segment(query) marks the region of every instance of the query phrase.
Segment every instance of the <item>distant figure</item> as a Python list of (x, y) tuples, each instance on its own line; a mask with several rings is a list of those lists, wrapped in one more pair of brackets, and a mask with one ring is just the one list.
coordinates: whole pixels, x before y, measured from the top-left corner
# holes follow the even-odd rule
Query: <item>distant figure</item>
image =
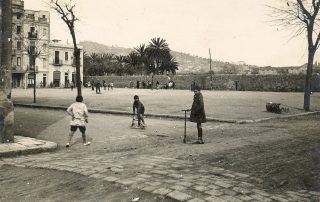
[(113, 90), (113, 86), (114, 86), (113, 82), (111, 82), (110, 85), (111, 90)]
[(133, 82), (131, 80), (129, 83), (129, 88), (133, 88)]
[(76, 98), (76, 102), (72, 104), (68, 107), (67, 112), (72, 118), (71, 122), (70, 123), (70, 131), (67, 144), (66, 143), (66, 147), (70, 147), (70, 144), (73, 136), (77, 129), (78, 127), (82, 135), (83, 145), (87, 146), (90, 145), (90, 142), (87, 142), (86, 139), (86, 133), (85, 135), (86, 128), (85, 123), (88, 123), (88, 111), (86, 106), (83, 102), (82, 104), (83, 98), (82, 96), (77, 96)]
[(100, 90), (101, 84), (99, 80), (97, 80), (96, 85), (96, 94), (100, 94), (102, 92)]
[(146, 89), (146, 82), (144, 81), (142, 81), (142, 85), (143, 89)]
[(91, 81), (91, 85), (92, 91), (94, 91), (95, 83), (93, 79)]
[(200, 144), (204, 144), (204, 142), (202, 136), (202, 126), (201, 124), (206, 122), (206, 117), (204, 107), (203, 97), (198, 86), (197, 86), (195, 87), (194, 88), (194, 97), (192, 106), (191, 111), (190, 117), (190, 121), (193, 122), (197, 123), (198, 137), (198, 141), (196, 142)]
[[(133, 115), (135, 115), (136, 114), (138, 118), (138, 126), (140, 126), (144, 127), (145, 126), (144, 117), (143, 118), (145, 110), (144, 106), (140, 100), (139, 101), (139, 96), (137, 95), (134, 96), (133, 111)], [(141, 121), (142, 121), (142, 125), (141, 126)]]
[(70, 85), (71, 91), (73, 91), (74, 85), (72, 81), (71, 80)]
[(138, 90), (140, 86), (140, 84), (139, 79), (138, 81), (137, 79), (136, 86)]
[(173, 87), (173, 81), (169, 81), (168, 86), (169, 89), (172, 89)]
[(192, 85), (191, 83), (191, 91), (194, 91), (194, 89), (196, 86), (195, 80)]
[(106, 90), (107, 84), (105, 80), (103, 80), (103, 84), (102, 84), (104, 88), (105, 92)]
[(149, 79), (147, 86), (147, 88), (150, 88), (151, 90), (152, 84), (150, 80)]
[(159, 88), (159, 84), (160, 84), (158, 80), (156, 83), (156, 87), (157, 91)]

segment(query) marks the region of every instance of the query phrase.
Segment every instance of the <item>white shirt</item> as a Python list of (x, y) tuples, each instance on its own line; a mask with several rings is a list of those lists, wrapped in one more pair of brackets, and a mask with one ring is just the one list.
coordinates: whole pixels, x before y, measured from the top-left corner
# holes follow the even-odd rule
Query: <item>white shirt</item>
[(81, 102), (76, 102), (72, 104), (71, 104), (69, 108), (68, 106), (67, 113), (72, 116), (72, 121), (71, 119), (70, 125), (75, 126), (85, 126), (85, 121), (88, 117), (88, 112), (87, 108), (85, 104)]

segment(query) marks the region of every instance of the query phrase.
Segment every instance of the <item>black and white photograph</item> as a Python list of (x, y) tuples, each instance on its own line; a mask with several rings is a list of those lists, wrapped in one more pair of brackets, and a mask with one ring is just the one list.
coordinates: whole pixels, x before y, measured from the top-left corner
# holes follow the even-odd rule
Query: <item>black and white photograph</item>
[(257, 202), (320, 202), (320, 51), (320, 0), (98, 0), (0, 0), (0, 202)]

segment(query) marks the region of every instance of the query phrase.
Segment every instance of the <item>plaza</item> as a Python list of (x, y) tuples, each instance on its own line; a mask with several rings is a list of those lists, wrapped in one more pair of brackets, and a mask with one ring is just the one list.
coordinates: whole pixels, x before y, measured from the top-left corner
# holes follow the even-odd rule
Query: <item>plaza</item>
[[(33, 105), (30, 91), (22, 89), (18, 91), (14, 90), (12, 95), (14, 103), (24, 103), (36, 108), (22, 107), (15, 107), (15, 135), (21, 135), (57, 143), (58, 151), (18, 157), (1, 159), (0, 164), (4, 168), (11, 166), (30, 170), (31, 174), (40, 168), (45, 173), (59, 171), (58, 177), (68, 177), (72, 173), (81, 176), (81, 184), (86, 178), (94, 186), (101, 183), (107, 188), (118, 187), (116, 194), (128, 189), (130, 194), (113, 201), (127, 201), (138, 197), (140, 201), (307, 201), (318, 200), (317, 184), (319, 176), (310, 174), (316, 171), (317, 148), (319, 124), (317, 124), (319, 115), (315, 113), (301, 116), (301, 110), (293, 111), (294, 107), (299, 108), (301, 93), (273, 93), (218, 91), (203, 91), (207, 117), (217, 117), (223, 121), (209, 121), (203, 125), (205, 145), (192, 144), (196, 139), (196, 128), (193, 123), (187, 122), (187, 144), (182, 143), (184, 120), (173, 116), (184, 114), (179, 110), (190, 107), (193, 95), (191, 91), (175, 90), (157, 90), (117, 89), (97, 94), (89, 89), (83, 89), (84, 101), (90, 109), (100, 109), (102, 113), (90, 113), (87, 134), (92, 144), (86, 147), (81, 144), (81, 137), (78, 131), (69, 150), (64, 147), (68, 132), (70, 119), (63, 110), (35, 107), (39, 106), (66, 106), (74, 101), (75, 92), (68, 89), (39, 89), (38, 94), (38, 103)], [(146, 107), (146, 113), (167, 115), (160, 117), (146, 117), (146, 130), (133, 129), (129, 127), (131, 121), (132, 99), (135, 94), (139, 95)], [(290, 117), (284, 118), (289, 114), (274, 114), (265, 111), (266, 96), (278, 102), (287, 103), (291, 106)], [(98, 197), (102, 201), (112, 201), (110, 194), (100, 191), (95, 193), (94, 197), (90, 194), (92, 190), (84, 189), (83, 199), (75, 197), (76, 200), (93, 200)], [(17, 183), (17, 189), (22, 191), (21, 195), (13, 198), (17, 200), (27, 196), (43, 200), (42, 196), (36, 191), (28, 193)], [(224, 120), (256, 120), (270, 118), (269, 120), (260, 121), (243, 124), (229, 122)], [(238, 107), (230, 108), (225, 104), (229, 102), (238, 103)], [(59, 201), (69, 196), (62, 193), (56, 196)], [(300, 184), (305, 177), (310, 180), (306, 185)], [(304, 158), (306, 150), (312, 159)], [(47, 188), (43, 185), (48, 192), (58, 188)], [(3, 200), (10, 196), (10, 192), (1, 199)], [(311, 98), (318, 99), (316, 92)], [(164, 98), (161, 102), (157, 101), (160, 97)], [(69, 191), (77, 194), (76, 189)], [(229, 113), (232, 109), (237, 113)], [(230, 98), (236, 99), (230, 102)], [(55, 196), (49, 195), (49, 199)], [(113, 114), (108, 113), (109, 109)]]

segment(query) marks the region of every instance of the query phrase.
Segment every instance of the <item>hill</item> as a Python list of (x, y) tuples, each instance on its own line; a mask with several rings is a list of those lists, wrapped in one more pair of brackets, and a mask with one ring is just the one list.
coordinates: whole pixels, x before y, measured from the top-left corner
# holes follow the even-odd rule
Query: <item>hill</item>
[[(172, 55), (176, 58), (176, 60), (179, 64), (179, 69), (176, 73), (200, 73), (209, 72), (210, 68), (210, 59), (191, 55), (189, 54), (175, 51), (171, 51)], [(84, 51), (90, 54), (94, 52), (97, 53), (111, 53), (117, 55), (127, 55), (134, 49), (130, 48), (126, 48), (114, 46), (109, 46), (90, 41), (83, 41), (79, 43), (83, 47)], [(228, 62), (216, 61), (212, 61), (211, 67), (214, 73), (243, 73), (254, 67), (244, 64), (233, 64)]]

